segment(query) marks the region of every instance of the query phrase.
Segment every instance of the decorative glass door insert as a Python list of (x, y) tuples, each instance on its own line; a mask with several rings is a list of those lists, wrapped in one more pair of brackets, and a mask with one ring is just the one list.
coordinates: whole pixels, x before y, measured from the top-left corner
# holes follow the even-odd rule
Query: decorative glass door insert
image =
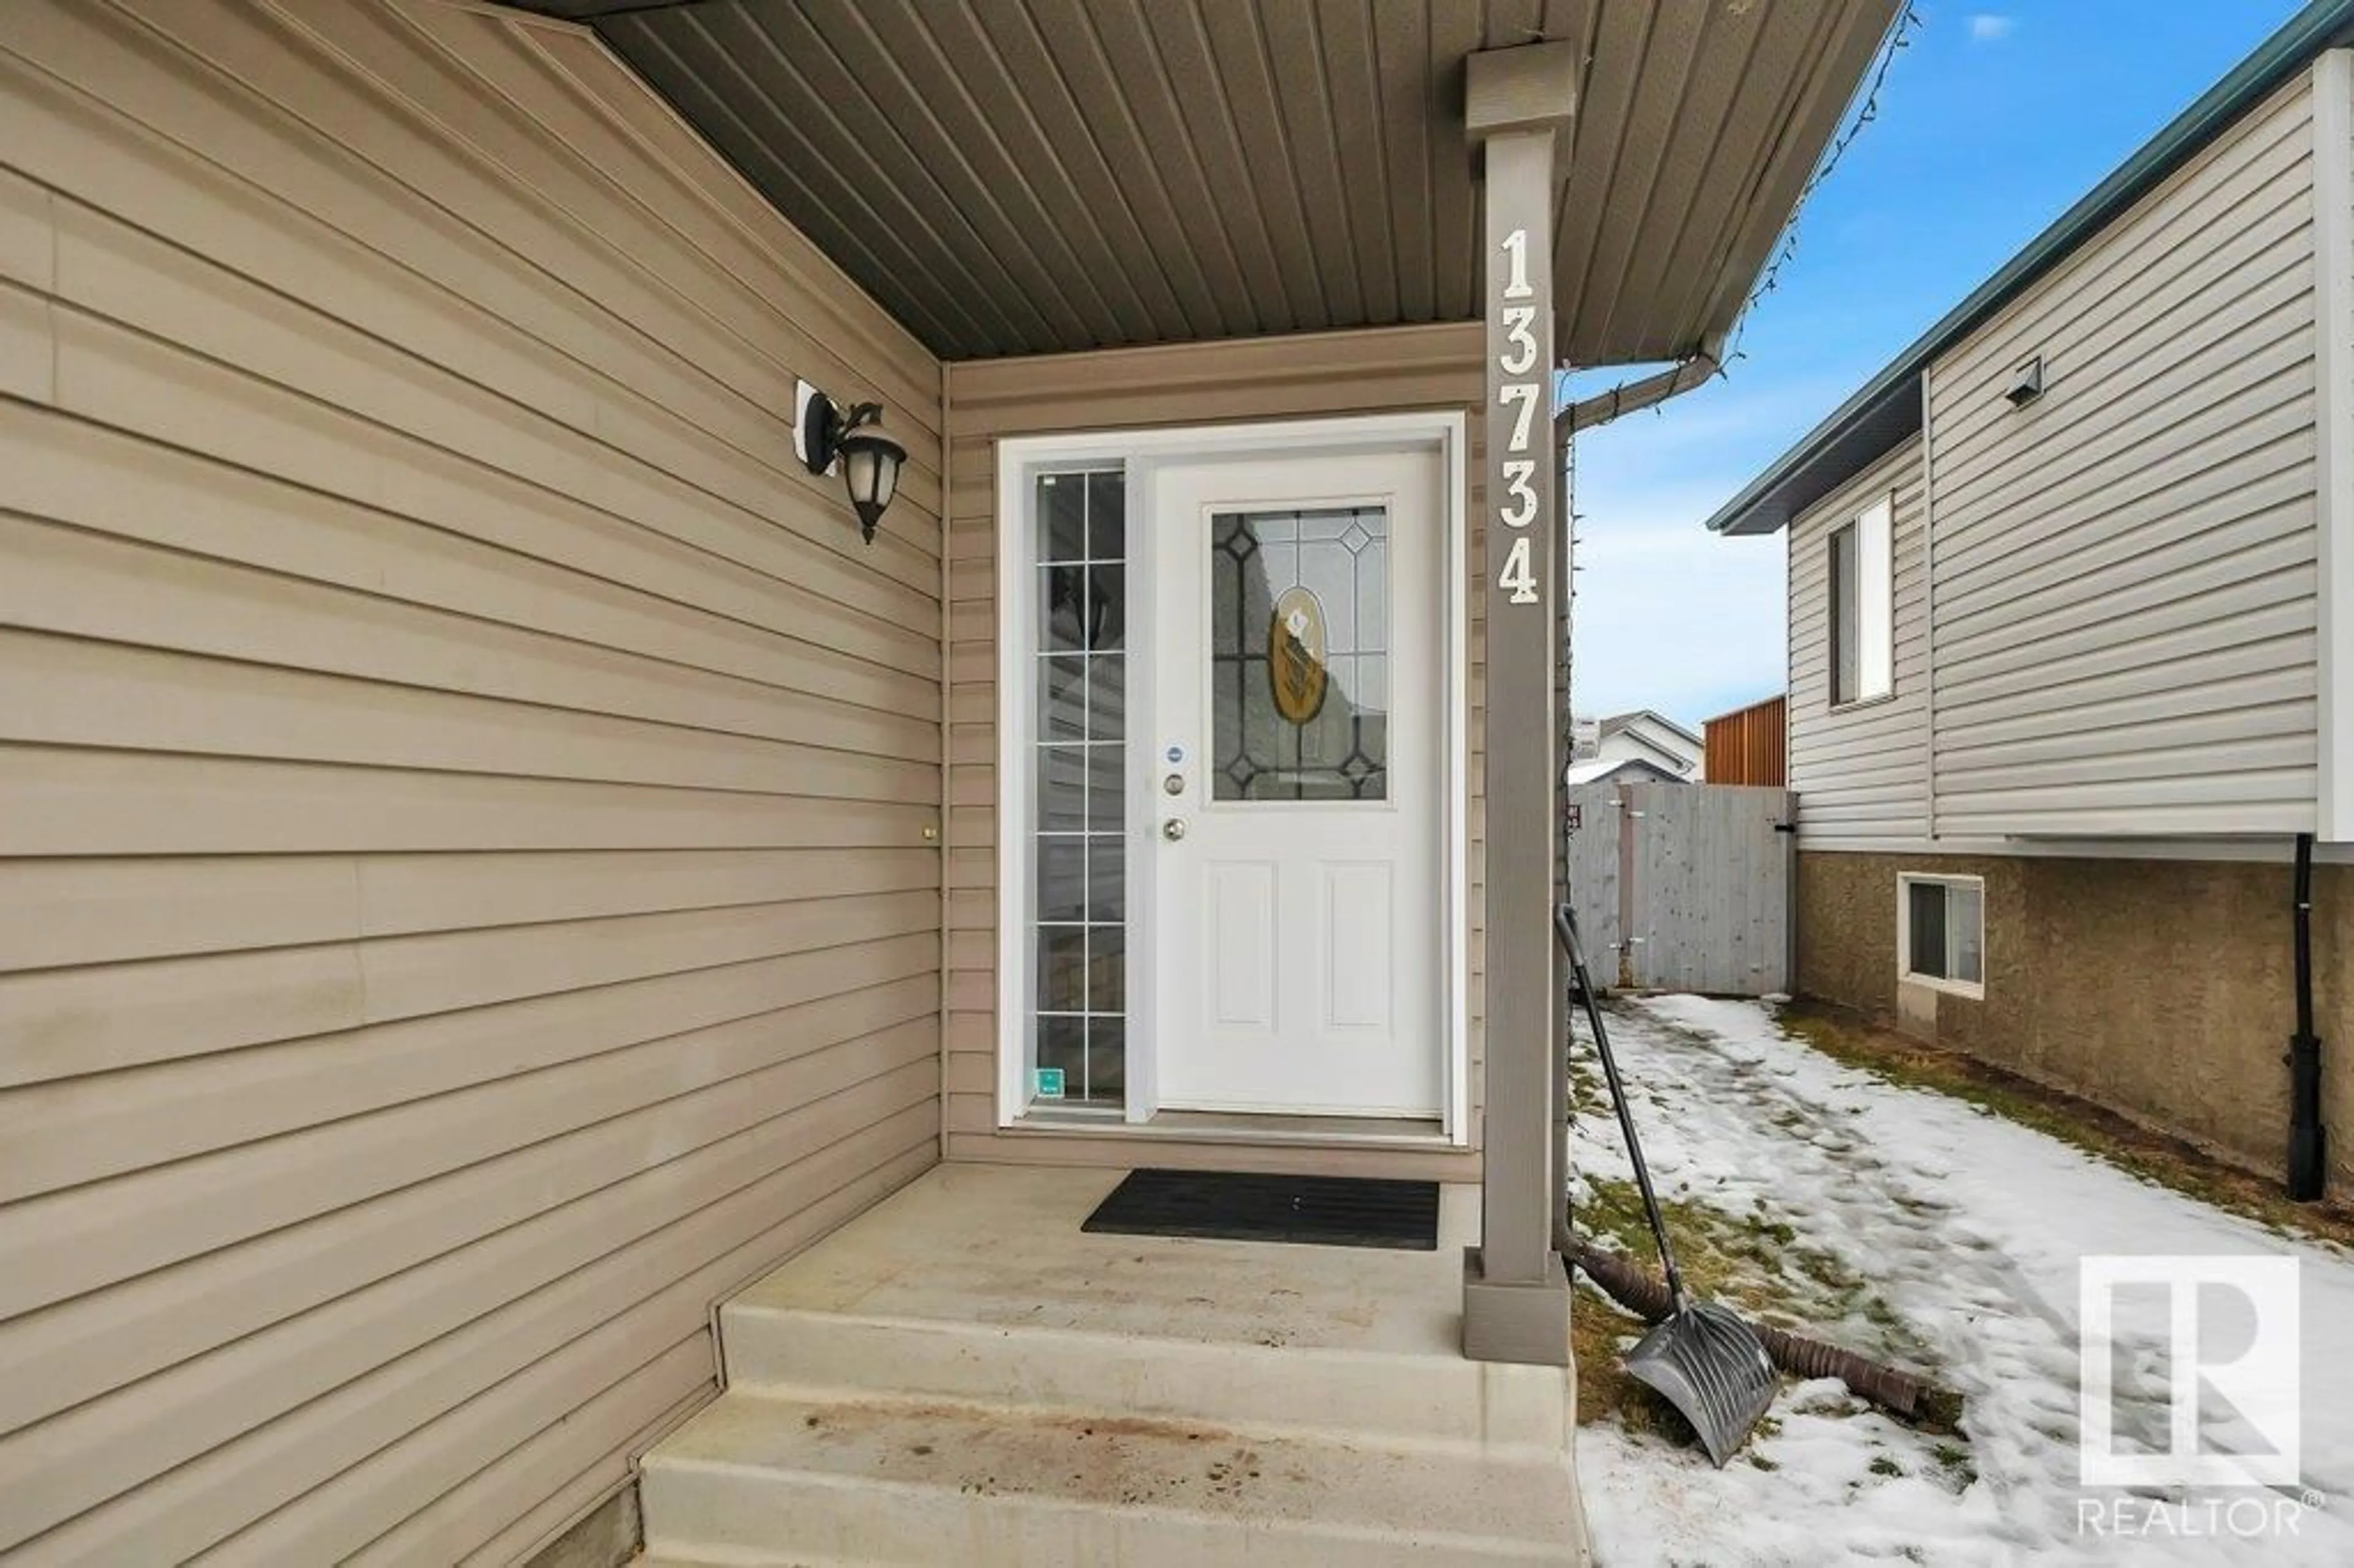
[(1217, 801), (1381, 801), (1388, 800), (1390, 545), (1388, 514), (1381, 505), (1315, 510), (1233, 512), (1214, 514), (1210, 531), (1213, 799)]

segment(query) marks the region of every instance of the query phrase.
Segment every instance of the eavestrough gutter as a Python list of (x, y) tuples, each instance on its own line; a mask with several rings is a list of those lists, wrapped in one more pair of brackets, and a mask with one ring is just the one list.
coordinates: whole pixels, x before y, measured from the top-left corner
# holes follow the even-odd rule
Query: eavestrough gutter
[(1720, 373), (1724, 340), (1721, 334), (1710, 337), (1696, 354), (1664, 371), (1574, 403), (1557, 412), (1554, 418), (1556, 434), (1563, 437), (1606, 424), (1626, 414), (1651, 408), (1702, 385)]

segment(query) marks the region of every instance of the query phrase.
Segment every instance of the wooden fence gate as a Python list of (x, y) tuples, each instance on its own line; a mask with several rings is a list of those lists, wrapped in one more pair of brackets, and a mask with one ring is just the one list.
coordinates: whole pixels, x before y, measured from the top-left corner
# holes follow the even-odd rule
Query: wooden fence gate
[(1782, 789), (1683, 783), (1603, 781), (1568, 788), (1570, 893), (1590, 966), (1598, 982), (1632, 988), (1746, 996), (1786, 992), (1791, 976), (1794, 796)]

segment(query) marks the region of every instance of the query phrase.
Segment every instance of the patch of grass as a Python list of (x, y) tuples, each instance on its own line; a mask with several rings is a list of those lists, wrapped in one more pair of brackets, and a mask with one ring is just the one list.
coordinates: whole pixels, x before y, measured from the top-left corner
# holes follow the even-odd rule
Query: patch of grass
[[(1854, 1340), (1853, 1324), (1870, 1324), (1877, 1342), (1852, 1347), (1872, 1354), (1892, 1353), (1920, 1365), (1926, 1351), (1874, 1286), (1833, 1252), (1804, 1243), (1797, 1225), (1761, 1197), (1753, 1197), (1749, 1210), (1736, 1213), (1691, 1197), (1662, 1196), (1661, 1206), (1687, 1285), (1699, 1297), (1723, 1301), (1760, 1321), (1845, 1341)], [(1630, 1181), (1588, 1174), (1586, 1198), (1575, 1215), (1578, 1229), (1613, 1249), (1652, 1266), (1657, 1254), (1636, 1186)]]
[(1820, 1393), (1794, 1404), (1794, 1408), (1808, 1414), (1835, 1418), (1844, 1418), (1865, 1414), (1869, 1408), (1866, 1403), (1855, 1397), (1842, 1387), (1836, 1392)]
[(2190, 1141), (2149, 1129), (2112, 1110), (1962, 1054), (1898, 1033), (1850, 1009), (1808, 1000), (1783, 1005), (1776, 1019), (1784, 1033), (1840, 1063), (1893, 1084), (1939, 1093), (2049, 1135), (2146, 1181), (2256, 1222), (2285, 1235), (2354, 1246), (2354, 1213), (2335, 1202), (2292, 1204), (2271, 1181), (2223, 1162)]
[(1873, 1474), (1884, 1477), (1900, 1477), (1906, 1474), (1901, 1463), (1891, 1455), (1882, 1454), (1873, 1457), (1867, 1468)]
[(1613, 1114), (1603, 1076), (1597, 1066), (1586, 1061), (1584, 1052), (1571, 1054), (1567, 1065), (1566, 1084), (1570, 1113), (1576, 1119), (1608, 1118)]
[(1959, 1444), (1946, 1442), (1936, 1444), (1932, 1452), (1942, 1477), (1956, 1492), (1965, 1490), (1978, 1479), (1978, 1473), (1968, 1450)]

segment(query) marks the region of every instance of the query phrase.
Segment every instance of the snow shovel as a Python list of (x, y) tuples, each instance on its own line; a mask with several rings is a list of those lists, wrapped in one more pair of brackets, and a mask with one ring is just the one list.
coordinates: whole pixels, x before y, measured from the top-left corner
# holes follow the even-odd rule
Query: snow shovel
[(1573, 909), (1565, 902), (1556, 907), (1555, 928), (1571, 965), (1662, 1265), (1670, 1300), (1670, 1313), (1623, 1358), (1628, 1373), (1656, 1390), (1692, 1425), (1713, 1464), (1721, 1469), (1744, 1443), (1771, 1402), (1778, 1383), (1772, 1361), (1755, 1331), (1737, 1315), (1719, 1305), (1691, 1299), (1680, 1274), (1579, 943)]

